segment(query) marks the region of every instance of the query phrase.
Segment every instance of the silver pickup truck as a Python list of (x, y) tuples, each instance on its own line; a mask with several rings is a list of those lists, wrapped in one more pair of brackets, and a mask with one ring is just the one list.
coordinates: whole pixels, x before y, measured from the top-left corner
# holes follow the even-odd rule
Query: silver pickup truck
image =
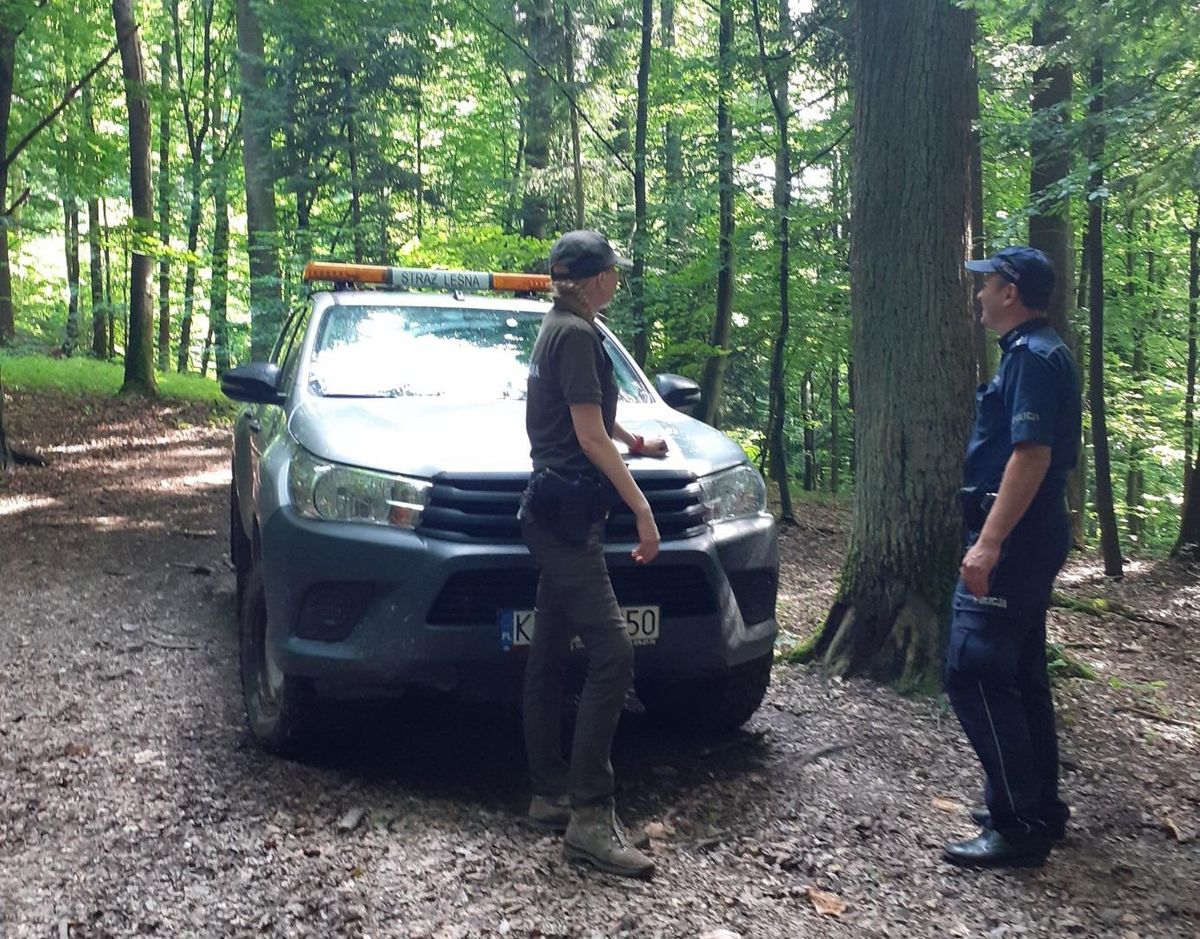
[[(519, 532), (516, 510), (531, 469), (523, 416), (528, 360), (547, 302), (472, 290), (497, 275), (312, 264), (307, 276), (335, 282), (288, 318), (269, 361), (232, 368), (222, 379), (224, 394), (243, 403), (233, 433), (230, 535), (239, 599), (241, 677), (250, 731), (260, 746), (285, 755), (302, 750), (322, 697), (389, 696), (420, 687), (491, 700), (517, 700), (530, 635), (537, 574)], [(632, 474), (646, 493), (662, 535), (661, 554), (650, 566), (636, 566), (629, 556), (636, 539), (632, 515), (621, 505), (611, 514), (605, 549), (614, 587), (636, 646), (636, 690), (648, 713), (711, 728), (737, 727), (757, 709), (767, 688), (776, 632), (777, 540), (762, 478), (736, 443), (686, 414), (700, 403), (696, 383), (666, 374), (650, 383), (614, 336), (602, 327), (620, 388), (619, 420), (629, 431), (670, 442), (666, 460), (628, 457)]]

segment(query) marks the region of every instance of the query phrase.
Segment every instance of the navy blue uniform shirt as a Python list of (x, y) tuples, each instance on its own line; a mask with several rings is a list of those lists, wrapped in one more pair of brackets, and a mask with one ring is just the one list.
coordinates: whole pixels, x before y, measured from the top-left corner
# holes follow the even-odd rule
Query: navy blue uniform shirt
[[(994, 379), (977, 390), (975, 422), (964, 460), (964, 485), (981, 493), (996, 492), (1016, 443), (1027, 442), (1051, 447), (1051, 463), (1035, 498), (1002, 547), (1000, 559), (992, 575), (988, 596), (977, 601), (959, 580), (954, 599), (954, 609), (990, 611), (1048, 604), (1053, 580), (1070, 547), (1070, 527), (1064, 499), (1067, 473), (1076, 465), (1081, 429), (1081, 404), (1078, 374), (1070, 351), (1046, 319), (1040, 318), (1023, 323), (999, 339), (1003, 354)], [(978, 532), (967, 532), (967, 547), (974, 542)]]
[(1081, 407), (1079, 381), (1073, 357), (1062, 339), (1043, 317), (1022, 323), (999, 339), (1003, 354), (993, 380), (977, 389), (975, 422), (964, 460), (964, 485), (985, 492), (996, 492), (1015, 444), (1025, 442), (1050, 446), (1051, 463), (1034, 502), (1037, 506), (1063, 497), (1067, 473), (1076, 465), (1081, 428)]

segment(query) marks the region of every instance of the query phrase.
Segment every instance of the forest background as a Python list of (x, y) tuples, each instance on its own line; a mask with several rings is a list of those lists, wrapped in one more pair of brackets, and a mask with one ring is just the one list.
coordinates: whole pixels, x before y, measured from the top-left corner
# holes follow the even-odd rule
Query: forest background
[[(1126, 554), (1195, 553), (1200, 512), (1188, 482), (1194, 464), (1200, 174), (1200, 7), (1194, 0), (980, 0), (972, 4), (822, 0), (645, 0), (639, 5), (598, 0), (378, 0), (113, 0), (111, 5), (53, 0), (0, 0), (0, 369), (46, 354), (122, 361), (125, 389), (149, 394), (169, 371), (213, 375), (267, 353), (285, 314), (307, 296), (299, 274), (309, 258), (489, 270), (538, 270), (556, 233), (580, 226), (600, 229), (632, 252), (636, 267), (610, 312), (612, 325), (647, 371), (693, 376), (705, 390), (704, 418), (736, 438), (781, 486), (781, 515), (792, 515), (794, 492), (847, 494), (863, 459), (855, 421), (856, 390), (874, 389), (902, 402), (913, 390), (871, 365), (870, 335), (855, 336), (853, 309), (912, 280), (852, 276), (853, 206), (868, 193), (881, 226), (856, 232), (859, 252), (905, 237), (900, 219), (949, 187), (963, 195), (965, 253), (983, 257), (1009, 243), (1035, 243), (1050, 252), (1063, 276), (1051, 315), (1068, 335), (1088, 380), (1084, 461), (1074, 489), (1079, 543), (1102, 543), (1110, 574)], [(937, 140), (904, 151), (903, 184), (886, 187), (856, 155), (867, 74), (919, 29), (961, 69), (931, 69), (921, 85), (888, 87), (902, 116), (918, 86), (922, 109), (968, 108), (963, 180), (937, 172)], [(929, 343), (929, 320), (902, 294), (888, 341), (917, 350)], [(975, 322), (956, 352), (982, 382), (995, 366), (996, 348)], [(935, 280), (934, 260), (916, 245), (904, 267)], [(963, 279), (962, 323), (973, 317)]]

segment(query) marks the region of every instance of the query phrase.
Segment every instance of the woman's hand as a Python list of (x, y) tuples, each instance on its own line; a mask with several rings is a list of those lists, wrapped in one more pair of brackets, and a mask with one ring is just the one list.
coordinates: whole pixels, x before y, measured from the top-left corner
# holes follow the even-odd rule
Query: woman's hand
[(667, 442), (661, 438), (645, 438), (642, 447), (637, 451), (639, 455), (649, 456), (662, 459), (667, 455), (668, 449)]
[(638, 512), (635, 516), (639, 541), (638, 545), (630, 554), (638, 564), (647, 564), (654, 560), (659, 553), (660, 535), (652, 513), (648, 507), (644, 511)]

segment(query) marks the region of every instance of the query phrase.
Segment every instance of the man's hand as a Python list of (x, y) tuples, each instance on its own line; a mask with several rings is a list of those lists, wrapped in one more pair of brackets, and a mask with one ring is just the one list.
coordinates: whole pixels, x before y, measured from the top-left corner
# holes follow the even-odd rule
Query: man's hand
[(989, 593), (991, 575), (999, 559), (1001, 548), (1000, 544), (985, 540), (981, 537), (966, 553), (960, 567), (960, 575), (966, 587), (976, 599), (981, 599)]
[(657, 458), (663, 458), (667, 455), (668, 449), (667, 442), (661, 438), (645, 438), (642, 447), (637, 454)]
[(652, 513), (648, 508), (644, 511), (636, 514), (636, 520), (639, 543), (630, 554), (638, 564), (647, 564), (654, 560), (659, 553), (660, 535)]

